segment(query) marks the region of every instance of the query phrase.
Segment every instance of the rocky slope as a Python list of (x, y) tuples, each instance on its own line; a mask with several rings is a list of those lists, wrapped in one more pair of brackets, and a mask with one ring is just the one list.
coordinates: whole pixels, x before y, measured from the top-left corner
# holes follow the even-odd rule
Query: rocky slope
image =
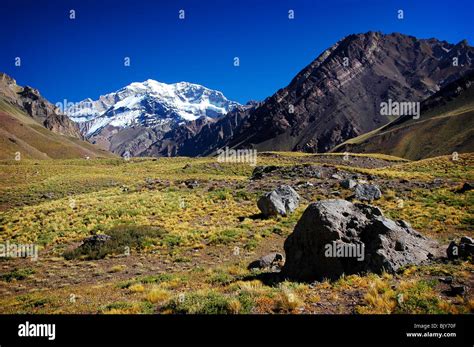
[(113, 155), (83, 140), (77, 125), (73, 122), (48, 101), (41, 96), (38, 90), (28, 87), (22, 87), (17, 85), (14, 79), (1, 72), (0, 77), (0, 159), (46, 159), (55, 158), (60, 159), (79, 158), (112, 157)]
[[(309, 152), (326, 152), (346, 140), (368, 132), (392, 121), (395, 117), (380, 114), (380, 104), (389, 100), (419, 102), (434, 94), (441, 88), (472, 70), (473, 48), (464, 41), (454, 44), (434, 39), (421, 39), (396, 33), (386, 35), (376, 32), (370, 32), (363, 34), (349, 35), (325, 51), (294, 78), (288, 86), (280, 90), (253, 109), (239, 114), (232, 113), (209, 127), (205, 127), (201, 132), (181, 145), (178, 154), (191, 155), (198, 153), (211, 154), (221, 147), (253, 147), (259, 150), (299, 150)], [(215, 140), (217, 134), (224, 134), (224, 139), (211, 144), (210, 137)]]
[(78, 126), (60, 111), (57, 107), (41, 96), (38, 90), (28, 86), (22, 87), (17, 85), (15, 80), (4, 73), (0, 73), (0, 97), (8, 103), (18, 107), (23, 110), (36, 121), (55, 133), (77, 138), (83, 139)]
[(371, 132), (349, 140), (336, 147), (333, 151), (338, 152), (371, 153), (381, 153), (393, 155), (413, 160), (429, 157), (450, 154), (454, 152), (474, 152), (474, 71), (467, 75), (449, 84), (427, 99), (421, 105), (421, 114), (419, 120), (409, 116), (402, 116), (382, 127)]

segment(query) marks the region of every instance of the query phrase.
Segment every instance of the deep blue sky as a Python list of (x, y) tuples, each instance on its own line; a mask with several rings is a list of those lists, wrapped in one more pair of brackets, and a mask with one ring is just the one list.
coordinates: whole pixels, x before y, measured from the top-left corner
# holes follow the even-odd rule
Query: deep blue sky
[[(293, 77), (325, 49), (348, 34), (370, 31), (399, 32), (422, 38), (435, 37), (455, 44), (465, 38), (473, 45), (474, 0), (397, 0), (330, 0), (326, 1), (302, 0), (93, 0), (0, 0), (0, 12), (2, 16), (2, 28), (0, 32), (0, 69), (15, 78), (20, 85), (32, 85), (53, 103), (64, 100), (78, 101), (88, 97), (95, 99), (100, 95), (114, 91), (132, 82), (151, 78), (168, 83), (187, 81), (202, 84), (210, 88), (221, 90), (228, 98), (244, 103), (251, 99), (261, 100), (288, 84)], [(404, 9), (405, 20), (397, 20), (397, 9)], [(179, 9), (186, 10), (186, 20), (178, 20)], [(131, 67), (123, 67), (124, 56), (131, 57)], [(14, 67), (14, 59), (18, 55), (22, 60), (22, 67)], [(76, 10), (76, 20), (69, 20), (69, 9)], [(295, 20), (288, 20), (288, 9), (295, 10)], [(240, 57), (240, 68), (233, 67), (234, 56)]]

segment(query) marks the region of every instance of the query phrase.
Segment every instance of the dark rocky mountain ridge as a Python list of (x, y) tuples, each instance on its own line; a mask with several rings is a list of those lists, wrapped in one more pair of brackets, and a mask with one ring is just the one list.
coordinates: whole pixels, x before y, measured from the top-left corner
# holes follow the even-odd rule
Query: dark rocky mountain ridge
[[(176, 146), (178, 155), (210, 155), (222, 147), (251, 147), (260, 150), (283, 150), (313, 152), (327, 152), (344, 141), (370, 131), (390, 122), (395, 118), (380, 114), (380, 103), (389, 100), (420, 102), (434, 94), (445, 85), (456, 80), (472, 69), (474, 50), (465, 40), (455, 45), (435, 39), (421, 39), (396, 33), (387, 35), (376, 32), (349, 35), (325, 51), (294, 78), (287, 87), (280, 90), (260, 104), (240, 112), (236, 109), (217, 121), (202, 128), (200, 132)], [(457, 66), (452, 64), (457, 58)]]

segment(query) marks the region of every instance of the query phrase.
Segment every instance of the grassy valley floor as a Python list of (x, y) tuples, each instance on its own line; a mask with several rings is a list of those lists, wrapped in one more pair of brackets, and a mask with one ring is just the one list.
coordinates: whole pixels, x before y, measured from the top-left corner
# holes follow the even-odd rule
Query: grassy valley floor
[[(350, 275), (333, 282), (298, 283), (289, 281), (276, 282), (267, 274), (246, 270), (250, 262), (272, 251), (283, 252), (283, 244), (308, 204), (318, 200), (349, 197), (353, 192), (339, 187), (339, 179), (331, 175), (353, 175), (380, 185), (383, 198), (374, 202), (390, 218), (407, 220), (416, 230), (445, 244), (464, 235), (472, 236), (474, 191), (458, 192), (463, 183), (474, 180), (474, 154), (461, 154), (454, 160), (449, 156), (413, 162), (384, 155), (352, 155), (348, 158), (338, 154), (319, 155), (281, 152), (259, 153), (258, 165), (275, 165), (275, 169), (260, 179), (251, 179), (253, 167), (243, 163), (220, 163), (214, 158), (161, 158), (0, 161), (0, 243), (37, 244), (40, 248), (39, 259), (0, 258), (0, 313), (329, 313), (469, 313), (474, 311), (474, 265), (470, 261), (437, 262), (430, 265), (406, 268), (394, 275), (386, 274)], [(304, 199), (292, 216), (265, 219), (260, 216), (256, 201), (261, 194), (283, 183), (292, 185)], [(87, 236), (101, 233), (115, 236), (117, 242), (108, 254), (79, 254), (73, 251)], [(462, 295), (452, 295), (449, 284), (439, 280), (452, 275), (454, 283), (466, 286), (467, 292)], [(323, 173), (322, 179), (308, 173), (313, 169)]]

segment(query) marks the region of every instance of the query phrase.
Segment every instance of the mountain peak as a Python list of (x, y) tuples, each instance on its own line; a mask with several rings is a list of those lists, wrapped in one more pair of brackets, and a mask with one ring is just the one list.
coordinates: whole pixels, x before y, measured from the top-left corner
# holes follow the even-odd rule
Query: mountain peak
[[(279, 90), (257, 107), (248, 110), (239, 117), (231, 113), (180, 146), (179, 155), (210, 154), (223, 147), (255, 148), (262, 151), (273, 150), (317, 152), (326, 152), (345, 140), (373, 130), (393, 120), (380, 112), (380, 103), (388, 100), (420, 102), (447, 84), (459, 78), (472, 69), (473, 48), (466, 45), (456, 45), (436, 39), (419, 39), (413, 36), (396, 33), (386, 34), (371, 31), (346, 36), (327, 49), (295, 76), (288, 86)], [(453, 66), (453, 57), (458, 57), (458, 66)], [(223, 140), (217, 143), (215, 139), (220, 136)]]
[(239, 104), (226, 98), (220, 91), (212, 90), (201, 85), (187, 82), (169, 84), (150, 79), (140, 82), (134, 82), (115, 92), (102, 96), (96, 101), (86, 100), (67, 110), (68, 117), (80, 124), (87, 137), (99, 132), (104, 128), (109, 126), (121, 128), (136, 126), (153, 127), (173, 124), (185, 121), (195, 120), (201, 117), (217, 118), (224, 115)]

